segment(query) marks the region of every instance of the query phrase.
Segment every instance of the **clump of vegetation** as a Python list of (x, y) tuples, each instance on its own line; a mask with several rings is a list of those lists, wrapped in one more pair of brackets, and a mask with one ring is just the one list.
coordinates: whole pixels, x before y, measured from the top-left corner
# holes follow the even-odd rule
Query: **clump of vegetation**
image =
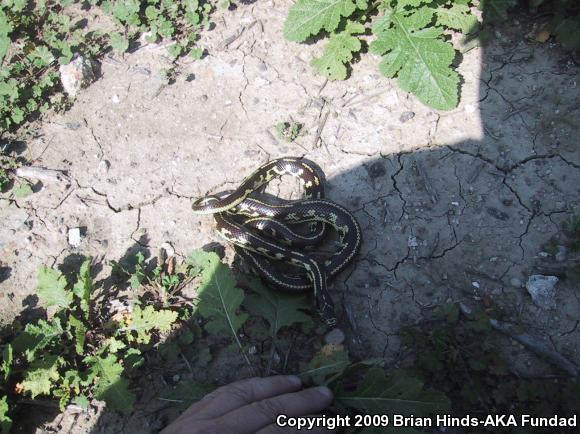
[(288, 142), (292, 142), (299, 136), (303, 126), (300, 123), (291, 121), (293, 122), (280, 122), (276, 124), (276, 130), (280, 139), (282, 139)]
[[(397, 78), (400, 88), (414, 94), (425, 104), (436, 109), (447, 110), (455, 108), (459, 101), (459, 76), (455, 69), (456, 51), (450, 37), (450, 31), (468, 35), (476, 32), (481, 28), (474, 12), (477, 7), (483, 11), (483, 19), (486, 25), (505, 20), (509, 17), (510, 11), (518, 4), (518, 0), (383, 0), (375, 2), (367, 0), (327, 0), (323, 2), (316, 0), (298, 0), (291, 8), (285, 24), (284, 35), (289, 41), (304, 42), (320, 37), (328, 37), (328, 41), (321, 57), (314, 58), (311, 63), (314, 70), (332, 80), (342, 80), (347, 78), (352, 62), (369, 47), (370, 51), (383, 57), (379, 67), (382, 74), (389, 78)], [(564, 47), (572, 49), (580, 46), (580, 9), (576, 0), (529, 0), (530, 8), (540, 8), (553, 16), (550, 27)]]
[[(285, 333), (293, 328), (312, 331), (311, 300), (305, 296), (293, 296), (267, 290), (256, 280), (251, 281), (249, 291), (239, 288), (230, 268), (213, 252), (195, 251), (178, 267), (171, 258), (147, 262), (141, 252), (136, 255), (132, 265), (113, 264), (113, 274), (121, 276), (127, 287), (122, 296), (119, 291), (105, 290), (91, 276), (91, 258), (85, 259), (75, 277), (66, 277), (59, 269), (43, 267), (38, 272), (37, 294), (42, 303), (53, 314), (28, 325), (9, 342), (3, 344), (0, 372), (0, 432), (8, 433), (16, 401), (25, 395), (33, 399), (41, 396), (56, 398), (62, 410), (71, 402), (86, 409), (94, 399), (105, 401), (108, 408), (127, 414), (132, 411), (135, 396), (130, 387), (130, 381), (143, 366), (145, 354), (155, 352), (166, 360), (176, 360), (180, 354), (187, 358), (192, 369), (205, 369), (212, 358), (209, 345), (201, 343), (200, 335), (219, 338), (220, 345), (228, 347), (228, 340), (241, 356), (251, 373), (287, 372), (281, 360), (273, 360), (280, 349), (290, 353), (293, 345)], [(398, 412), (424, 414), (446, 409), (449, 403), (443, 394), (425, 389), (422, 382), (404, 373), (389, 378), (380, 367), (382, 362), (377, 359), (352, 363), (342, 345), (321, 346), (310, 362), (294, 367), (307, 384), (325, 384), (334, 389), (338, 407), (343, 411), (374, 414)], [(161, 394), (183, 408), (211, 390), (211, 385), (189, 381), (183, 381)], [(193, 299), (185, 297), (182, 291), (189, 284), (195, 285), (197, 294)], [(386, 404), (393, 399), (399, 403), (396, 408)], [(258, 346), (264, 349), (260, 354), (250, 349)], [(361, 369), (367, 371), (361, 384)]]
[[(557, 413), (560, 417), (571, 417), (577, 410), (577, 397), (580, 392), (580, 385), (568, 378), (530, 378), (519, 374), (505, 358), (499, 350), (496, 332), (491, 327), (489, 313), (482, 309), (475, 311), (469, 319), (462, 316), (457, 304), (446, 304), (441, 307), (431, 319), (403, 330), (403, 338), (407, 348), (412, 349), (415, 357), (411, 371), (433, 388), (443, 391), (451, 401), (451, 409), (454, 416), (500, 414), (512, 414), (516, 416), (523, 414), (529, 414), (535, 417), (551, 417)], [(486, 427), (473, 432), (501, 432), (512, 433), (521, 432), (521, 427)], [(543, 432), (543, 428), (525, 427), (527, 433)]]
[[(69, 64), (75, 55), (82, 55), (93, 60), (112, 47), (119, 52), (127, 51), (131, 43), (144, 33), (149, 43), (161, 40), (172, 41), (168, 48), (170, 54), (175, 58), (186, 54), (197, 60), (203, 55), (204, 49), (196, 45), (199, 31), (210, 26), (209, 16), (213, 8), (210, 2), (201, 0), (176, 1), (172, 0), (91, 0), (87, 2), (68, 0), (57, 2), (44, 1), (30, 2), (18, 0), (7, 0), (0, 3), (0, 132), (15, 129), (27, 119), (44, 112), (51, 107), (58, 109), (67, 107), (67, 100), (60, 86), (58, 66)], [(87, 28), (86, 20), (80, 18), (76, 6), (82, 4), (86, 7), (98, 8), (113, 17), (117, 25), (115, 29), (106, 32), (96, 28)]]

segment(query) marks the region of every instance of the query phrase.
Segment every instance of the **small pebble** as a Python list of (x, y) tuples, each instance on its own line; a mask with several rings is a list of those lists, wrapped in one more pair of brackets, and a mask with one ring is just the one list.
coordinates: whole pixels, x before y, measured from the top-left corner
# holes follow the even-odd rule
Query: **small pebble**
[(523, 284), (523, 283), (520, 279), (513, 277), (515, 278), (510, 279), (510, 285), (516, 288), (521, 288)]
[(99, 174), (103, 175), (107, 173), (110, 167), (110, 162), (106, 160), (101, 160), (98, 165), (97, 170)]
[(480, 287), (480, 283), (476, 281), (474, 281), (470, 284), (472, 284), (472, 286), (479, 289)]
[(71, 246), (76, 248), (80, 245), (81, 237), (80, 232), (80, 228), (76, 227), (78, 228), (73, 228), (69, 229), (68, 234), (68, 242)]
[(555, 256), (556, 261), (559, 262), (564, 262), (567, 258), (567, 250), (566, 246), (560, 245), (559, 244), (557, 253)]
[(345, 339), (345, 336), (343, 332), (339, 328), (335, 328), (329, 332), (324, 336), (324, 341), (327, 345), (328, 344), (338, 345), (343, 343)]
[(400, 117), (400, 121), (401, 123), (405, 123), (414, 118), (415, 117), (415, 113), (412, 111), (405, 111), (407, 112), (403, 112)]

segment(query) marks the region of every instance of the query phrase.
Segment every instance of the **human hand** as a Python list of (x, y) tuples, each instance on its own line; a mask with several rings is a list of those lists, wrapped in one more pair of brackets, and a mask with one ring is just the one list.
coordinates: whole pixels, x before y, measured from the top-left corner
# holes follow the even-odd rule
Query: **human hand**
[[(277, 416), (282, 414), (292, 417), (313, 415), (329, 406), (332, 401), (332, 393), (327, 387), (319, 387), (300, 390), (302, 385), (301, 380), (295, 376), (275, 376), (264, 378), (252, 378), (236, 382), (217, 389), (190, 407), (177, 419), (159, 434), (259, 434), (294, 433), (299, 432), (296, 428), (280, 427), (275, 424)], [(307, 431), (311, 434), (328, 433), (328, 429), (321, 428)]]

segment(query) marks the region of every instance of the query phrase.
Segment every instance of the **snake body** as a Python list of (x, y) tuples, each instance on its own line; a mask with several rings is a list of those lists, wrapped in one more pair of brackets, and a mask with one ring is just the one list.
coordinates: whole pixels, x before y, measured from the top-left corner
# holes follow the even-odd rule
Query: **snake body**
[[(217, 230), (220, 236), (236, 246), (236, 250), (269, 285), (286, 292), (300, 293), (313, 290), (318, 310), (328, 325), (334, 325), (336, 321), (332, 299), (328, 293), (327, 282), (347, 266), (359, 251), (362, 240), (361, 229), (355, 217), (345, 208), (324, 198), (324, 183), (322, 171), (312, 162), (299, 158), (282, 158), (268, 162), (246, 178), (234, 192), (224, 197), (209, 196), (196, 201), (192, 207), (195, 214), (214, 214)], [(275, 203), (269, 203), (249, 196), (271, 181), (284, 175), (290, 175), (302, 180), (306, 199), (287, 201), (279, 200)], [(313, 258), (307, 248), (312, 249), (326, 238), (328, 228), (333, 228), (338, 234), (339, 250), (323, 262)], [(279, 270), (274, 264), (278, 261), (303, 269), (302, 273), (290, 275)], [(294, 227), (310, 223), (310, 233), (298, 233)]]

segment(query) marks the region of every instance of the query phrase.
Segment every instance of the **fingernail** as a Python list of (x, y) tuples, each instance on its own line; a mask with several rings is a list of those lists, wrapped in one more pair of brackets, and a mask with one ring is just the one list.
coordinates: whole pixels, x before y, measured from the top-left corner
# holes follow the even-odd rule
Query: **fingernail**
[(297, 387), (302, 385), (302, 381), (301, 380), (298, 376), (292, 375), (286, 377), (289, 383), (294, 386), (298, 386)]
[(327, 398), (331, 400), (333, 399), (333, 394), (331, 390), (328, 387), (322, 386), (320, 387), (314, 388), (326, 398)]

